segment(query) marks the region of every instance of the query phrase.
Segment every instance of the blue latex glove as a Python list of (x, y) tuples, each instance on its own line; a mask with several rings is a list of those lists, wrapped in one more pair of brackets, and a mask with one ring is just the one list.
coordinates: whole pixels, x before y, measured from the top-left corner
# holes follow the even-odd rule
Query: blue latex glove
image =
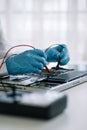
[(55, 46), (57, 47), (50, 48), (45, 51), (47, 56), (47, 61), (50, 62), (59, 62), (60, 65), (66, 65), (69, 61), (70, 59), (67, 47), (65, 44), (61, 44), (59, 45)]
[(37, 73), (37, 74), (41, 72), (41, 71), (44, 67), (45, 65), (46, 67), (46, 61), (47, 57), (45, 53), (42, 51), (38, 49), (33, 49), (35, 50), (29, 50), (24, 52), (17, 55), (11, 56), (6, 60), (6, 64), (8, 72), (8, 73), (12, 75), (19, 74), (33, 73)]

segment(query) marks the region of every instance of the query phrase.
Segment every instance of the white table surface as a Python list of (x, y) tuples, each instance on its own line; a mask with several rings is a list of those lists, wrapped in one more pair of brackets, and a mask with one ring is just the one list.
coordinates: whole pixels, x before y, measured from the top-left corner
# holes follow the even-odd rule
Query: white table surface
[(27, 118), (12, 116), (0, 115), (0, 130), (87, 130), (87, 82), (82, 84), (81, 84), (77, 86), (67, 90), (67, 91), (64, 92), (67, 93), (68, 97), (68, 105), (66, 110), (61, 115), (54, 118), (50, 120), (43, 120), (37, 119)]

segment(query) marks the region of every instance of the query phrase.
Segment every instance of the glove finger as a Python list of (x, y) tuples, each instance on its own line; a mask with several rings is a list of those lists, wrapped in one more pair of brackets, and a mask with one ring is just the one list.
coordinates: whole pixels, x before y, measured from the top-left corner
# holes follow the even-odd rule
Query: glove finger
[(64, 44), (60, 44), (62, 45), (59, 45), (53, 48), (60, 52), (64, 49), (62, 48), (66, 48), (68, 47)]
[(61, 59), (60, 60), (60, 65), (65, 65), (69, 62), (70, 58), (67, 54), (66, 56), (65, 56)]
[(44, 65), (42, 66), (46, 66), (46, 62), (47, 63), (45, 58), (43, 57), (38, 56), (34, 56), (34, 62), (33, 63), (36, 67), (37, 63), (39, 64), (43, 64), (40, 66)]
[(60, 53), (58, 51), (54, 51), (56, 52), (52, 54), (52, 58), (53, 62), (57, 62), (59, 59)]
[(30, 64), (29, 66), (20, 66), (19, 70), (15, 73), (18, 74), (16, 73), (21, 74), (36, 73), (39, 74), (41, 71), (41, 69), (37, 68), (37, 67)]
[(31, 58), (27, 57), (26, 64), (28, 66), (30, 66), (30, 64), (34, 67), (40, 69), (41, 70), (45, 67), (47, 62), (46, 62), (45, 58), (39, 57), (40, 56), (36, 56), (32, 55), (34, 56), (31, 55)]
[(34, 67), (40, 70), (41, 70), (45, 67), (44, 66), (41, 62), (36, 61), (35, 64), (31, 65)]
[(57, 49), (52, 48), (48, 50), (47, 49), (46, 55), (47, 53), (47, 61), (50, 62), (57, 62), (59, 58), (60, 53), (56, 50)]
[(68, 49), (67, 48), (63, 48), (60, 54), (60, 58), (62, 58), (67, 55), (70, 55), (68, 53)]

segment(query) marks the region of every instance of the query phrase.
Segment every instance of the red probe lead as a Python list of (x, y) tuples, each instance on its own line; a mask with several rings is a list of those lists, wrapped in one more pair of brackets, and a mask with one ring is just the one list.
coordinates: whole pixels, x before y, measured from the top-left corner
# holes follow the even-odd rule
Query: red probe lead
[(49, 72), (50, 74), (50, 71), (48, 67), (46, 65), (45, 67), (48, 73)]

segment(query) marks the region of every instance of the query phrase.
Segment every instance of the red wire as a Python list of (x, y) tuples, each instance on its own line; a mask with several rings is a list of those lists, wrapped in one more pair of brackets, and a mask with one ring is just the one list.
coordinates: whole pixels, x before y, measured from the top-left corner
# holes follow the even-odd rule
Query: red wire
[[(0, 68), (1, 69), (4, 63), (5, 59), (10, 51), (15, 48), (17, 47), (24, 46), (30, 47), (34, 49), (36, 48), (30, 45), (24, 44), (21, 45), (21, 44), (18, 45), (14, 46), (9, 49), (5, 54), (1, 63)], [(46, 65), (45, 67), (48, 72), (50, 72), (50, 71)]]

